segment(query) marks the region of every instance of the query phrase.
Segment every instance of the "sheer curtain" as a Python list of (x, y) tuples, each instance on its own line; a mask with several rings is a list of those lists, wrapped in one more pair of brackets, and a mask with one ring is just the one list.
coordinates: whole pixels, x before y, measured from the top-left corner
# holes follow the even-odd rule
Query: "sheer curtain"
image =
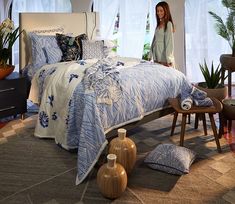
[(156, 25), (156, 16), (155, 7), (157, 4), (158, 2), (159, 4), (160, 0), (152, 0), (151, 2), (150, 0), (149, 11), (149, 22), (150, 24), (149, 37), (151, 40), (150, 39), (150, 43), (151, 45), (152, 41), (155, 31)]
[(143, 0), (120, 0), (120, 21), (118, 45), (118, 54), (121, 56), (131, 57), (142, 58), (143, 49), (146, 32), (146, 26), (149, 1)]
[(5, 18), (5, 10), (4, 1), (2, 0), (0, 0), (0, 24)]
[(113, 38), (114, 26), (118, 11), (119, 7), (119, 0), (94, 0), (94, 5), (93, 10), (97, 12), (99, 12), (100, 20), (100, 37), (104, 39), (111, 39)]
[(227, 12), (221, 4), (221, 1), (215, 0), (202, 0), (198, 1), (192, 0), (186, 0), (185, 5), (185, 20), (186, 42), (186, 74), (190, 81), (195, 82), (199, 82), (204, 80), (199, 67), (199, 63), (204, 63), (204, 58), (210, 67), (212, 60), (216, 66), (219, 64), (219, 59), (221, 54), (227, 53), (231, 53), (231, 50), (226, 40), (222, 38), (216, 33), (214, 25), (215, 21), (208, 13), (208, 11), (213, 11), (224, 19), (226, 18)]
[[(19, 24), (19, 13), (22, 12), (71, 12), (72, 10), (71, 2), (68, 0), (13, 0), (12, 9), (12, 18), (15, 24), (16, 28)], [(13, 63), (16, 67), (16, 71), (19, 63), (19, 43), (18, 39), (14, 46), (13, 51)]]

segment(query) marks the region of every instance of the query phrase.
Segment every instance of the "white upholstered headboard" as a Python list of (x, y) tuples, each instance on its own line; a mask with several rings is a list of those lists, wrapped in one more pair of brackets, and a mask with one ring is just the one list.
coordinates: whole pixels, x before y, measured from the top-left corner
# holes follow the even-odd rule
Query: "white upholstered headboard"
[(99, 17), (98, 13), (94, 12), (85, 12), (81, 13), (20, 13), (20, 31), (24, 30), (20, 37), (20, 54), (19, 52), (20, 60), (20, 70), (24, 68), (30, 61), (31, 53), (31, 47), (30, 49), (27, 33), (34, 30), (38, 30), (42, 29), (45, 30), (48, 28), (50, 29), (62, 27), (64, 30), (64, 34), (69, 33), (75, 36), (79, 34), (86, 33), (89, 39), (94, 39), (98, 31), (99, 33)]

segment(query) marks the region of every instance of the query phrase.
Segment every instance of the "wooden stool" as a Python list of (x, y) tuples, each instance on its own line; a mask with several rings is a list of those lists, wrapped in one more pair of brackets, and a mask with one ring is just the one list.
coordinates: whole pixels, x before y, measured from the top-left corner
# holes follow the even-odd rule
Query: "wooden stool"
[[(194, 106), (190, 109), (189, 110), (185, 110), (181, 109), (180, 102), (178, 98), (169, 98), (168, 100), (170, 104), (173, 108), (175, 110), (174, 117), (172, 125), (171, 135), (173, 135), (176, 124), (177, 118), (179, 113), (183, 114), (182, 115), (181, 133), (180, 136), (180, 146), (183, 146), (184, 142), (184, 136), (185, 132), (186, 120), (187, 115), (195, 113), (197, 118), (199, 115), (202, 116), (204, 131), (205, 134), (207, 134), (206, 125), (205, 114), (208, 113), (209, 115), (210, 120), (215, 139), (218, 151), (220, 154), (221, 150), (218, 133), (217, 132), (215, 123), (213, 115), (216, 113), (220, 113), (222, 110), (222, 105), (220, 101), (218, 99), (212, 98), (214, 106), (208, 107), (202, 107)], [(197, 128), (198, 124), (199, 123), (195, 123), (195, 128)], [(197, 119), (196, 117), (196, 121), (198, 121)]]

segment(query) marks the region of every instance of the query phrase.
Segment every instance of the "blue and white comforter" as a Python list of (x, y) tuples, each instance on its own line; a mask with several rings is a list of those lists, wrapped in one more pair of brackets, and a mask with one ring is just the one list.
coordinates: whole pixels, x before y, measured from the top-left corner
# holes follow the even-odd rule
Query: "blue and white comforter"
[(146, 115), (163, 108), (167, 106), (167, 99), (170, 97), (176, 97), (181, 93), (181, 89), (190, 85), (183, 74), (177, 70), (156, 64), (131, 58), (123, 58), (117, 57), (112, 59), (96, 60), (90, 60), (80, 63), (74, 62), (70, 62), (44, 66), (36, 74), (32, 82), (32, 87), (38, 87), (36, 96), (31, 92), (32, 99), (40, 102), (40, 106), (39, 115), (35, 131), (35, 136), (54, 138), (56, 142), (66, 149), (77, 148), (77, 174), (76, 185), (82, 182), (96, 163), (101, 153), (107, 144), (105, 134), (111, 130), (118, 127), (141, 119)]

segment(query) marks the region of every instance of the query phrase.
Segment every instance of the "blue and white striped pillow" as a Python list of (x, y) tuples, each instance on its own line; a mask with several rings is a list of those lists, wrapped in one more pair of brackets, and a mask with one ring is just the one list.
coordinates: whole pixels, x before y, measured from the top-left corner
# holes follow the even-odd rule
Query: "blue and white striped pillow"
[(60, 48), (58, 47), (45, 47), (44, 50), (45, 50), (45, 54), (47, 59), (47, 63), (49, 64), (53, 64), (61, 61), (62, 56), (62, 52)]
[(55, 63), (60, 61), (62, 56), (62, 52), (59, 47), (55, 36), (38, 35), (35, 33), (30, 33), (29, 35), (31, 39), (32, 45), (32, 64), (34, 65), (39, 64), (44, 65), (48, 63), (51, 64), (51, 63)]
[(148, 154), (144, 161), (150, 168), (166, 172), (172, 174), (178, 175), (182, 175), (188, 173), (189, 173), (189, 169), (196, 157), (196, 153), (193, 151), (184, 147), (173, 145), (175, 144), (160, 144), (152, 151)]

